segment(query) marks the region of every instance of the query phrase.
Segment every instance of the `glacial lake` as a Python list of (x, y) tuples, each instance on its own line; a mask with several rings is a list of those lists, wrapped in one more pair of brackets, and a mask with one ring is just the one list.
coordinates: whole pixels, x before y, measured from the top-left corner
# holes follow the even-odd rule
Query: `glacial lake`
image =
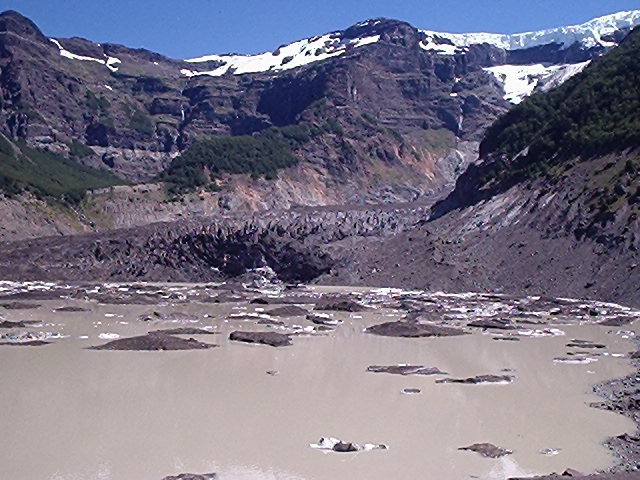
[[(391, 290), (306, 287), (284, 291), (225, 290), (216, 303), (210, 301), (226, 286), (162, 285), (88, 285), (23, 284), (1, 282), (0, 293), (0, 321), (27, 322), (25, 327), (0, 329), (3, 340), (16, 343), (37, 338), (52, 342), (42, 346), (0, 346), (0, 478), (30, 480), (158, 480), (173, 474), (217, 472), (220, 479), (307, 480), (418, 478), (495, 479), (563, 471), (567, 467), (587, 472), (612, 466), (615, 460), (603, 444), (605, 438), (636, 430), (632, 420), (588, 405), (603, 400), (592, 393), (593, 384), (632, 373), (626, 353), (633, 352), (636, 323), (611, 327), (596, 323), (609, 315), (638, 315), (634, 312), (611, 305), (563, 301), (557, 309), (530, 307), (531, 312), (516, 321), (518, 328), (508, 331), (467, 327), (465, 318), (509, 317), (537, 300), (457, 295), (453, 296)], [(219, 345), (213, 349), (181, 351), (101, 351), (86, 349), (109, 341), (177, 327), (203, 328), (215, 334), (179, 336)], [(398, 320), (407, 315), (407, 305), (429, 305), (431, 316), (464, 329), (470, 334), (443, 338), (392, 338), (363, 332), (369, 326)], [(321, 295), (346, 295), (368, 308), (363, 312), (332, 311), (323, 313), (341, 325), (320, 330), (304, 317), (271, 317), (267, 312), (281, 306), (278, 298), (288, 298), (310, 312)], [(229, 333), (235, 330), (292, 332), (292, 345), (279, 348), (229, 341)], [(334, 437), (348, 442), (383, 444), (389, 449), (343, 453), (310, 448), (322, 437)], [(368, 366), (401, 364), (437, 367), (447, 375), (399, 375), (367, 372)], [(486, 374), (514, 376), (513, 383), (477, 385), (435, 383), (444, 377), (463, 378)], [(496, 459), (458, 448), (485, 441), (510, 450), (514, 453)], [(566, 346), (574, 339), (607, 346), (582, 353)], [(145, 298), (146, 304), (134, 304), (136, 294)], [(420, 394), (406, 395), (402, 389), (418, 389)], [(70, 306), (83, 311), (55, 311)], [(586, 312), (597, 309), (578, 318), (571, 311)], [(582, 363), (571, 363), (572, 358), (587, 359)], [(270, 304), (249, 302), (265, 298)], [(16, 309), (21, 302), (33, 308)], [(495, 338), (518, 337), (505, 342)]]

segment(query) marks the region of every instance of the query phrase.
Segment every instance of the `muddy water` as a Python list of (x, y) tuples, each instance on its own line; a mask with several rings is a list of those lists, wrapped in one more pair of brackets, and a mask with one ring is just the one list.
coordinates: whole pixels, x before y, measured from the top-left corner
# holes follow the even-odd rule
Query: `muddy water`
[[(553, 363), (554, 357), (565, 356), (569, 338), (587, 339), (607, 344), (607, 353), (625, 353), (633, 348), (614, 328), (591, 325), (564, 327), (565, 337), (525, 338), (518, 342), (500, 342), (480, 332), (462, 337), (427, 339), (402, 339), (378, 337), (361, 332), (367, 326), (396, 318), (400, 315), (388, 310), (359, 314), (334, 314), (346, 322), (330, 334), (294, 337), (294, 346), (280, 348), (229, 343), (227, 334), (234, 329), (266, 330), (250, 321), (228, 320), (228, 314), (254, 310), (265, 306), (243, 304), (158, 306), (104, 305), (82, 302), (49, 300), (36, 310), (0, 311), (7, 320), (42, 320), (44, 325), (22, 330), (59, 332), (68, 336), (44, 347), (0, 347), (0, 478), (75, 480), (155, 480), (181, 472), (218, 472), (221, 479), (358, 479), (467, 478), (502, 479), (518, 474), (548, 473), (569, 467), (589, 471), (610, 466), (614, 460), (601, 444), (607, 437), (635, 429), (626, 418), (587, 407), (599, 398), (590, 394), (592, 384), (632, 372), (626, 359), (608, 355), (586, 365)], [(106, 343), (97, 336), (108, 333), (130, 336), (177, 325), (168, 322), (140, 323), (138, 315), (152, 311), (193, 313), (200, 321), (189, 326), (207, 326), (220, 334), (196, 337), (202, 341), (220, 344), (220, 348), (204, 351), (168, 352), (91, 351), (84, 347)], [(436, 377), (406, 377), (366, 372), (367, 366), (399, 363), (435, 366), (457, 378), (512, 370), (518, 379), (510, 385), (469, 385), (435, 384)], [(390, 449), (352, 454), (325, 453), (308, 447), (322, 436), (333, 436), (349, 441), (387, 444)], [(457, 448), (479, 442), (489, 442), (515, 451), (511, 456), (491, 460)], [(65, 304), (87, 306), (91, 312), (67, 313), (51, 311)], [(421, 395), (402, 395), (403, 388), (421, 388)], [(559, 449), (558, 455), (548, 456), (538, 452), (545, 448)]]

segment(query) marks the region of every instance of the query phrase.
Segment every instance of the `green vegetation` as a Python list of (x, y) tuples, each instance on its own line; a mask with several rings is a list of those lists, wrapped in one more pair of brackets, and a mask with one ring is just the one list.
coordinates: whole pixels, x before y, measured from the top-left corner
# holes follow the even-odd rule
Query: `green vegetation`
[(443, 128), (441, 129), (429, 129), (424, 131), (424, 140), (430, 151), (441, 154), (447, 152), (456, 145), (455, 133), (447, 129)]
[(282, 127), (272, 127), (257, 134), (231, 137), (216, 137), (197, 142), (176, 158), (159, 178), (167, 184), (168, 194), (175, 195), (187, 193), (197, 188), (203, 188), (213, 191), (220, 190), (216, 180), (222, 173), (235, 174), (249, 174), (254, 178), (263, 177), (268, 180), (277, 178), (277, 171), (298, 164), (298, 159), (293, 152), (303, 146), (314, 138), (327, 134), (342, 136), (344, 132), (342, 127), (335, 119), (329, 119), (318, 125), (294, 124)]
[(532, 176), (558, 173), (556, 166), (562, 165), (575, 158), (594, 158), (640, 145), (640, 118), (637, 113), (640, 109), (640, 57), (637, 53), (640, 49), (640, 29), (635, 29), (619, 47), (593, 62), (590, 66), (558, 88), (547, 93), (534, 95), (502, 117), (489, 129), (481, 147), (481, 156), (499, 159), (486, 174), (483, 183), (503, 186), (507, 186)]
[(99, 113), (106, 112), (110, 106), (110, 102), (103, 96), (97, 97), (91, 90), (87, 90), (85, 94), (85, 98), (84, 103), (89, 109), (95, 113)]
[(80, 141), (75, 138), (70, 145), (70, 156), (77, 158), (84, 158), (95, 154), (94, 150), (86, 145)]
[(40, 114), (32, 105), (26, 103), (22, 103), (18, 108), (20, 112), (27, 115), (31, 122), (38, 121), (44, 122), (44, 118)]
[(152, 135), (155, 131), (155, 125), (151, 117), (144, 112), (136, 108), (131, 117), (129, 126), (134, 130), (140, 133), (147, 135)]
[(250, 174), (255, 177), (262, 176), (268, 179), (276, 178), (278, 170), (295, 165), (298, 161), (291, 151), (292, 144), (307, 140), (305, 127), (292, 126), (281, 129), (270, 129), (261, 135), (212, 138), (198, 142), (193, 145), (173, 161), (161, 178), (167, 183), (169, 193), (174, 195), (188, 192), (198, 187), (215, 188), (215, 180), (221, 173), (238, 174)]
[(361, 114), (361, 117), (368, 123), (374, 126), (376, 126), (379, 124), (378, 123), (377, 119), (373, 116), (365, 112)]
[(0, 134), (0, 189), (6, 196), (13, 196), (24, 191), (28, 191), (43, 199), (60, 200), (72, 203), (78, 203), (84, 196), (86, 190), (127, 183), (121, 179), (107, 172), (83, 166), (65, 158), (60, 155), (49, 151), (31, 148), (21, 141), (13, 144)]

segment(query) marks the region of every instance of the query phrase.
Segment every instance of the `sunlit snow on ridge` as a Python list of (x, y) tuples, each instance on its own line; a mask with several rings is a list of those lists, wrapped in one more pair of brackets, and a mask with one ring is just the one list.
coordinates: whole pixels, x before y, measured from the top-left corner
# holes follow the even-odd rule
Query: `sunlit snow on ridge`
[[(444, 54), (450, 54), (457, 49), (479, 44), (488, 44), (506, 50), (514, 50), (525, 49), (550, 44), (559, 44), (565, 48), (575, 43), (581, 43), (586, 49), (598, 46), (613, 47), (615, 43), (601, 38), (624, 28), (632, 28), (640, 24), (640, 10), (621, 12), (596, 18), (583, 24), (515, 34), (477, 33), (450, 33), (420, 30), (426, 36), (421, 45), (425, 50), (435, 50)], [(439, 41), (443, 39), (451, 44)]]
[(381, 39), (379, 35), (346, 40), (341, 38), (339, 33), (332, 33), (321, 36), (298, 41), (280, 48), (273, 52), (267, 52), (255, 55), (210, 55), (192, 59), (186, 61), (193, 64), (211, 61), (221, 62), (220, 66), (213, 70), (207, 71), (197, 71), (189, 69), (182, 69), (181, 73), (188, 77), (200, 75), (219, 76), (229, 73), (238, 74), (288, 70), (329, 58), (339, 56), (347, 52), (349, 48), (356, 48), (377, 42)]
[(106, 66), (110, 70), (115, 73), (119, 68), (115, 66), (121, 63), (121, 60), (115, 57), (110, 57), (106, 56), (102, 59), (98, 58), (78, 55), (71, 52), (65, 49), (58, 40), (52, 38), (48, 39), (57, 46), (60, 52), (60, 55), (66, 58), (74, 60), (87, 61), (91, 61), (99, 63)]

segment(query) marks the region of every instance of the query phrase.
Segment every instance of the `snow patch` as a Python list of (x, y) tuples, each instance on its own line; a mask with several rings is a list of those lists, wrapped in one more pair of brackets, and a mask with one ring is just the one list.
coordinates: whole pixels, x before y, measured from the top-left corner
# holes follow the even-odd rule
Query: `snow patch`
[(288, 70), (306, 65), (330, 58), (342, 55), (350, 49), (357, 48), (375, 43), (381, 39), (379, 35), (353, 39), (343, 39), (340, 33), (336, 32), (298, 41), (279, 48), (273, 52), (267, 52), (255, 55), (209, 55), (197, 58), (186, 60), (186, 62), (193, 64), (205, 62), (219, 62), (220, 64), (217, 68), (207, 71), (199, 71), (185, 68), (180, 71), (182, 75), (189, 77), (204, 75), (217, 77), (229, 73), (237, 75), (241, 74), (274, 71), (281, 71)]
[(450, 33), (421, 30), (425, 37), (421, 45), (425, 49), (435, 50), (443, 54), (453, 55), (457, 48), (467, 47), (479, 44), (488, 44), (506, 50), (514, 50), (525, 49), (550, 44), (559, 44), (565, 49), (575, 43), (579, 43), (586, 48), (591, 48), (599, 46), (608, 47), (616, 46), (615, 43), (602, 37), (613, 34), (617, 31), (626, 28), (630, 29), (640, 24), (640, 10), (625, 11), (593, 19), (583, 24), (515, 34), (477, 33)]
[(48, 39), (57, 46), (60, 52), (60, 56), (73, 60), (86, 61), (90, 61), (94, 62), (99, 63), (106, 66), (110, 70), (114, 72), (118, 71), (118, 67), (115, 66), (120, 64), (121, 60), (115, 57), (110, 57), (105, 55), (102, 59), (93, 57), (77, 55), (67, 50), (61, 45), (59, 41), (53, 38)]
[(576, 64), (554, 65), (535, 64), (531, 65), (503, 65), (485, 68), (483, 69), (490, 73), (502, 84), (505, 93), (504, 99), (512, 103), (517, 104), (521, 103), (524, 99), (532, 94), (537, 89), (545, 91), (560, 85), (573, 76), (581, 72), (590, 62), (589, 61)]

